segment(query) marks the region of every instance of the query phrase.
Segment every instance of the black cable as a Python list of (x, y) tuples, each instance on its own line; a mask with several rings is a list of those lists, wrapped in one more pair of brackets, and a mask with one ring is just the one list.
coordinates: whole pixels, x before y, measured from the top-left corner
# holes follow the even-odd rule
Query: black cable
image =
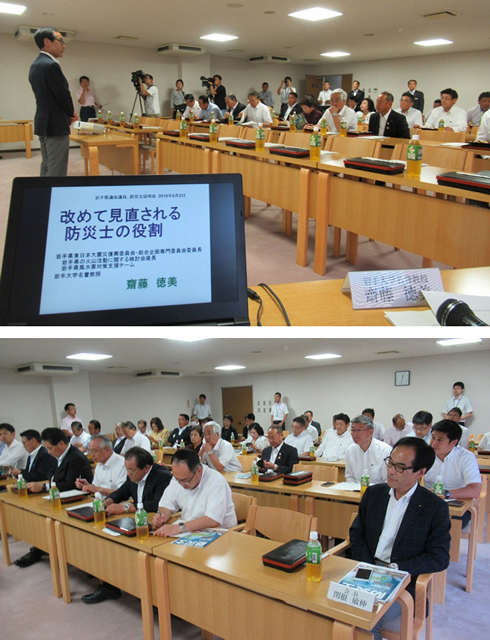
[(260, 321), (260, 317), (263, 307), (263, 303), (261, 298), (253, 289), (249, 288), (247, 288), (247, 294), (249, 298), (257, 302), (259, 302), (259, 308), (257, 312), (257, 326), (262, 326), (261, 322)]
[(259, 286), (264, 288), (268, 291), (271, 296), (273, 296), (280, 307), (284, 316), (287, 326), (291, 326), (291, 324), (289, 318), (285, 309), (281, 301), (274, 291), (266, 284), (264, 283), (259, 283), (258, 287)]

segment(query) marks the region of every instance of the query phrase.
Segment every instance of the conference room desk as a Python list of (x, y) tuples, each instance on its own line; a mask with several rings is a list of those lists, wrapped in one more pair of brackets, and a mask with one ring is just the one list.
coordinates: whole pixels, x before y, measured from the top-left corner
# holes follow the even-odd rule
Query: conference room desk
[(24, 141), (26, 146), (26, 155), (27, 159), (31, 159), (32, 155), (31, 146), (31, 142), (33, 139), (33, 135), (32, 120), (0, 120), (0, 144), (12, 143), (13, 142)]
[(69, 137), (71, 142), (80, 144), (81, 154), (85, 162), (85, 175), (99, 176), (99, 165), (103, 165), (110, 169), (129, 175), (135, 175), (139, 173), (138, 152), (138, 141), (136, 136), (120, 132), (112, 132), (101, 134), (82, 134), (72, 129)]
[[(288, 314), (292, 326), (392, 326), (385, 316), (386, 309), (364, 309), (356, 310), (352, 308), (351, 294), (341, 292), (343, 280), (329, 280), (270, 285), (281, 300)], [(490, 266), (471, 269), (441, 270), (441, 275), (445, 290), (452, 293), (479, 295), (490, 295)], [(263, 326), (285, 326), (284, 317), (276, 301), (261, 286), (253, 286), (252, 288), (262, 299), (264, 304), (260, 320)], [(256, 327), (258, 303), (248, 299), (250, 324)], [(306, 299), (312, 312), (306, 314), (304, 307)], [(429, 307), (417, 307), (409, 310), (427, 310)], [(408, 309), (397, 308), (389, 311), (403, 311)]]
[(236, 478), (235, 475), (240, 472), (221, 472), (225, 478), (233, 492), (241, 493), (256, 498), (258, 506), (264, 506), (290, 509), (296, 511), (301, 511), (300, 503), (300, 499), (304, 494), (304, 488), (310, 484), (295, 487), (283, 484), (282, 478), (269, 482), (260, 482), (257, 484), (253, 484), (250, 478)]
[(8, 490), (9, 491), (0, 493), (0, 527), (5, 565), (9, 566), (11, 564), (8, 534), (17, 539), (22, 540), (36, 547), (49, 554), (50, 565), (54, 596), (58, 598), (62, 595), (57, 549), (55, 542), (53, 512), (48, 501), (39, 496), (30, 495), (26, 498), (22, 498)]
[[(68, 572), (68, 563), (140, 599), (143, 627), (143, 636), (145, 640), (153, 640), (154, 636), (153, 607), (156, 603), (156, 596), (152, 576), (154, 565), (152, 554), (156, 546), (164, 544), (171, 539), (150, 536), (147, 541), (139, 541), (122, 535), (115, 537), (96, 527), (93, 522), (84, 522), (68, 516), (65, 508), (60, 511), (53, 512), (54, 528), (57, 546), (63, 599), (66, 603), (70, 603), (71, 599)], [(106, 518), (109, 521), (124, 517), (124, 513)], [(150, 523), (154, 514), (149, 514)]]
[(338, 468), (338, 482), (345, 482), (345, 459), (336, 461), (328, 461), (321, 458), (302, 458), (301, 456), (299, 460), (300, 464), (311, 465), (335, 467)]
[[(228, 640), (248, 640), (252, 637), (258, 640), (280, 640), (305, 636), (312, 640), (369, 640), (372, 636), (364, 631), (372, 628), (388, 609), (389, 604), (372, 613), (337, 603), (326, 598), (330, 582), (339, 580), (357, 564), (353, 561), (337, 557), (326, 557), (322, 563), (322, 581), (318, 583), (306, 582), (306, 568), (301, 568), (290, 574), (263, 566), (261, 556), (280, 545), (276, 542), (231, 531), (204, 548), (193, 548), (169, 544), (154, 548), (156, 588), (158, 601), (160, 640), (172, 639), (171, 613), (205, 630), (204, 638), (212, 633)], [(398, 599), (402, 608), (402, 638), (412, 640), (413, 600), (402, 590)]]

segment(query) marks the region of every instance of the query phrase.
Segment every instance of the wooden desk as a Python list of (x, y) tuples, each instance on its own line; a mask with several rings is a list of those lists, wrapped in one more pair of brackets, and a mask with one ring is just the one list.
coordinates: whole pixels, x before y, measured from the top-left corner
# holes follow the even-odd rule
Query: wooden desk
[(0, 120), (0, 144), (24, 141), (26, 146), (26, 155), (27, 159), (32, 159), (31, 143), (33, 136), (32, 120), (14, 120), (10, 121)]
[(30, 496), (26, 499), (18, 496), (10, 491), (0, 493), (0, 531), (2, 539), (4, 561), (7, 566), (11, 564), (8, 534), (18, 539), (23, 540), (49, 554), (54, 596), (59, 598), (61, 594), (61, 587), (59, 571), (58, 556), (55, 541), (53, 513), (48, 501), (39, 496)]
[(127, 175), (135, 175), (139, 173), (138, 158), (138, 144), (137, 137), (120, 132), (116, 133), (94, 134), (84, 134), (71, 130), (70, 137), (70, 141), (80, 144), (81, 154), (85, 162), (85, 175), (99, 175), (99, 165), (101, 164), (111, 169)]
[(311, 483), (297, 487), (288, 486), (283, 484), (282, 478), (271, 482), (260, 482), (257, 484), (253, 484), (250, 478), (235, 478), (236, 472), (223, 472), (222, 474), (225, 478), (233, 491), (255, 497), (259, 506), (266, 506), (289, 509), (299, 511), (299, 498), (304, 495), (304, 488)]
[[(325, 281), (302, 282), (286, 284), (270, 285), (282, 301), (293, 326), (392, 326), (385, 318), (385, 309), (352, 310), (351, 294), (344, 294), (340, 291), (344, 280), (323, 280)], [(441, 274), (445, 290), (451, 292), (478, 295), (490, 295), (490, 266), (472, 269), (442, 270)], [(260, 295), (264, 303), (261, 319), (262, 324), (266, 326), (285, 326), (285, 321), (279, 306), (263, 287), (250, 287)], [(252, 326), (256, 326), (258, 303), (248, 299), (249, 315)], [(304, 313), (304, 300), (308, 300), (313, 313)], [(427, 307), (418, 307), (417, 310), (427, 310)]]
[(345, 482), (345, 459), (340, 460), (336, 461), (328, 461), (321, 458), (309, 459), (299, 459), (300, 464), (312, 465), (325, 466), (335, 467), (339, 469), (338, 478), (338, 482)]
[[(323, 580), (319, 583), (307, 583), (305, 569), (301, 568), (291, 574), (264, 567), (261, 558), (263, 554), (279, 546), (277, 542), (233, 532), (228, 532), (204, 549), (190, 548), (169, 544), (155, 548), (155, 576), (157, 589), (160, 633), (161, 640), (168, 640), (172, 637), (170, 616), (173, 614), (227, 640), (249, 640), (251, 636), (278, 640), (305, 635), (311, 640), (344, 640), (351, 639), (369, 640), (371, 635), (362, 631), (371, 629), (390, 606), (385, 604), (377, 613), (370, 613), (327, 600), (326, 596), (331, 580), (340, 580), (356, 563), (344, 558), (328, 557), (323, 560)], [(413, 599), (402, 591), (399, 600), (402, 610), (402, 638), (412, 639)], [(251, 617), (257, 634), (250, 630), (250, 624), (243, 624), (244, 616)], [(200, 597), (189, 598), (189, 589)]]

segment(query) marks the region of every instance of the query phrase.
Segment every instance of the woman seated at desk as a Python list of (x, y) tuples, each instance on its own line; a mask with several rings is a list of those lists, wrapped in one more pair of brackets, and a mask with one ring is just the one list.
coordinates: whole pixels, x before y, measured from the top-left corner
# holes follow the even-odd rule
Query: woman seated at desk
[(160, 418), (158, 417), (153, 417), (150, 422), (151, 428), (151, 432), (148, 436), (152, 444), (159, 446), (161, 440), (163, 447), (167, 446), (170, 433), (164, 426)]
[(249, 428), (248, 436), (244, 443), (255, 451), (260, 453), (265, 448), (270, 445), (268, 438), (264, 435), (264, 431), (262, 427), (257, 423), (252, 423)]
[(348, 447), (353, 444), (353, 440), (349, 430), (350, 422), (350, 417), (346, 414), (340, 413), (334, 416), (334, 429), (327, 430), (323, 438), (321, 443), (316, 452), (316, 459), (321, 458), (327, 461), (337, 461), (345, 458), (345, 453)]
[(203, 434), (201, 425), (196, 425), (191, 428), (190, 435), (191, 444), (186, 447), (195, 451), (198, 454), (203, 442)]
[(368, 125), (371, 114), (376, 111), (375, 106), (371, 98), (365, 98), (361, 103), (360, 107), (360, 111), (362, 114), (362, 118), (360, 122), (364, 124)]
[(313, 97), (309, 95), (305, 95), (300, 101), (300, 105), (304, 115), (307, 124), (313, 125), (317, 124), (323, 115), (321, 111), (317, 109), (315, 101)]

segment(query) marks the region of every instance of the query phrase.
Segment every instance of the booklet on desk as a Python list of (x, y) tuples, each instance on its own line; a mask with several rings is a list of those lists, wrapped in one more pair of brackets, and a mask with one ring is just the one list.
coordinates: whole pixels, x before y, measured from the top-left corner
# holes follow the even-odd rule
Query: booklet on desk
[(408, 575), (408, 572), (378, 566), (367, 563), (360, 563), (347, 574), (337, 583), (343, 586), (356, 588), (369, 593), (374, 594), (377, 602), (389, 602), (394, 599), (403, 582)]
[(172, 544), (190, 547), (204, 548), (223, 535), (226, 530), (211, 529), (193, 532), (180, 535), (178, 539), (174, 540)]

